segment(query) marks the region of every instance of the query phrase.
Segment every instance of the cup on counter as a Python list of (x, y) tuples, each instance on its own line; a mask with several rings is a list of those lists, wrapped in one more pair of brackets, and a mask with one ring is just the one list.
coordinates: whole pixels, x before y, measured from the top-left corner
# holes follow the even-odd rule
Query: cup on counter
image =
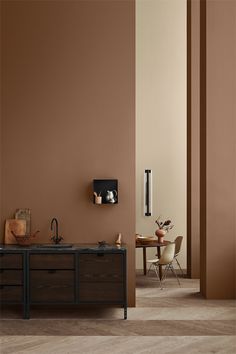
[(102, 196), (95, 196), (95, 204), (102, 204)]

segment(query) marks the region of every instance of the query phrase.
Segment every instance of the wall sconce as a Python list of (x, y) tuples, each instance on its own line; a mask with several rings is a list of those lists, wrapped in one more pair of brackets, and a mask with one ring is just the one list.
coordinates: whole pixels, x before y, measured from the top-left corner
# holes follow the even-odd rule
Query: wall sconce
[(144, 216), (151, 216), (152, 214), (152, 170), (148, 169), (145, 169), (144, 174)]

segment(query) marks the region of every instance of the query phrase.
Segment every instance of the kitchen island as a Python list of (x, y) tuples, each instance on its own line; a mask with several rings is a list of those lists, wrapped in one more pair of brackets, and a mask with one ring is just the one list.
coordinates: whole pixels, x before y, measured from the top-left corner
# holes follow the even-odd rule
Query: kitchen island
[(127, 319), (126, 254), (126, 246), (106, 245), (100, 246), (93, 244), (74, 244), (70, 247), (60, 248), (35, 244), (30, 246), (8, 245), (0, 245), (0, 297), (1, 307), (5, 304), (21, 304), (23, 309), (23, 319), (30, 319), (30, 306), (38, 304), (74, 304), (119, 305), (124, 308), (124, 319)]

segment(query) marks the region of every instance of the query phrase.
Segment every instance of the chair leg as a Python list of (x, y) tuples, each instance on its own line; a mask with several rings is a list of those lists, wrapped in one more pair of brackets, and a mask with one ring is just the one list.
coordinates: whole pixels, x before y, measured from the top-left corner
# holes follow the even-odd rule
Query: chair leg
[(165, 281), (167, 274), (168, 270), (170, 269), (170, 265), (168, 265), (170, 264), (166, 265), (162, 278), (162, 281)]
[(179, 279), (174, 269), (172, 264), (170, 264), (170, 268), (172, 272), (175, 276), (178, 282), (179, 286), (181, 286)]
[(162, 291), (163, 289), (163, 283), (166, 279), (167, 273), (170, 267), (169, 263), (168, 265), (165, 266), (167, 267), (165, 267), (163, 275), (161, 279), (160, 278), (159, 276), (160, 281), (161, 289)]
[(184, 277), (184, 274), (179, 262), (177, 258), (174, 259), (176, 260), (178, 267), (179, 265), (179, 268), (182, 274), (182, 277)]
[(148, 274), (152, 267), (153, 265), (155, 271), (155, 267), (156, 267), (154, 263), (151, 263), (148, 269), (147, 274)]
[(150, 271), (152, 266), (154, 266), (153, 263), (151, 263), (148, 269), (147, 274), (148, 276), (149, 271)]
[(158, 265), (156, 265), (152, 263), (150, 266), (148, 272), (153, 264), (154, 268), (154, 270), (158, 279), (160, 283), (161, 290), (163, 290), (163, 282), (165, 281), (167, 274), (168, 270), (170, 269), (171, 271), (175, 276), (178, 282), (179, 286), (181, 286), (179, 279), (173, 267), (172, 263), (170, 263), (167, 265), (166, 265), (162, 278), (160, 278), (159, 273)]
[(152, 264), (154, 265), (154, 269), (158, 280), (159, 280), (161, 289), (164, 288), (162, 286), (162, 282), (160, 278), (159, 273), (158, 265)]

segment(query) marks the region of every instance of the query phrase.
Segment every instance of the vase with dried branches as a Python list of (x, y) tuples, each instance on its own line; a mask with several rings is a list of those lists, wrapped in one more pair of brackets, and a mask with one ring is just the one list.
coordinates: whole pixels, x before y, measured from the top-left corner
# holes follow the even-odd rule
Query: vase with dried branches
[(172, 220), (168, 219), (164, 221), (161, 220), (161, 216), (159, 216), (155, 222), (156, 223), (158, 227), (156, 231), (155, 232), (156, 236), (158, 237), (158, 241), (159, 243), (163, 243), (164, 242), (164, 238), (165, 234), (171, 230), (174, 226), (171, 221)]

